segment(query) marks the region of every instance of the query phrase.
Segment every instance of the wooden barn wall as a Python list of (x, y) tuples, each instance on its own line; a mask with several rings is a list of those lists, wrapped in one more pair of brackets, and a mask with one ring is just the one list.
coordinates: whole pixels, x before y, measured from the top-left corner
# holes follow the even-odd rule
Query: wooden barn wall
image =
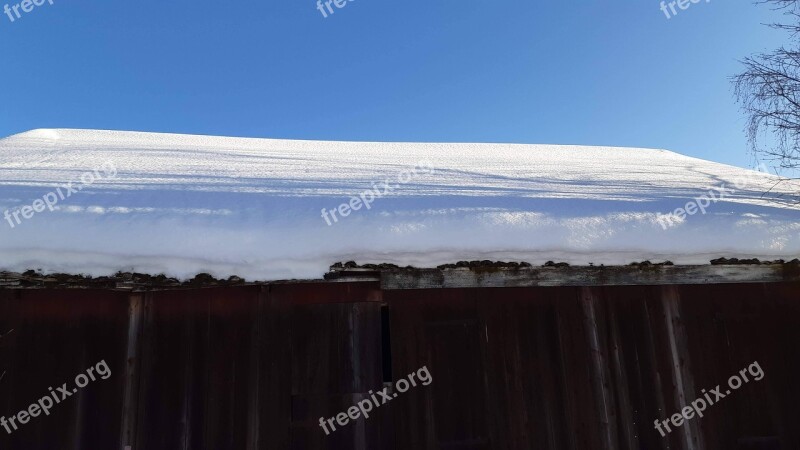
[[(395, 404), (397, 448), (462, 449), (800, 449), (800, 385), (800, 290), (796, 284), (750, 284), (673, 287), (519, 288), (388, 291), (383, 294), (392, 311), (392, 351), (397, 377), (427, 364), (435, 380), (428, 389), (412, 390)], [(690, 420), (663, 439), (654, 428), (654, 419), (666, 419), (718, 384), (726, 388), (728, 378), (757, 361), (765, 374), (761, 381), (751, 381), (706, 410), (704, 418)]]
[[(377, 282), (289, 284), (145, 292), (98, 290), (0, 290), (0, 416), (12, 416), (65, 382), (74, 387), (74, 377), (104, 359), (111, 370), (110, 379), (98, 379), (10, 435), (0, 428), (0, 449), (147, 449), (397, 449), (646, 449), (729, 450), (800, 449), (800, 285), (794, 283), (722, 285), (381, 290)], [(416, 386), (374, 411), (368, 420), (357, 420), (327, 436), (318, 425), (319, 417), (331, 417), (424, 366), (434, 379), (430, 386)], [(766, 376), (748, 383), (662, 439), (653, 426), (654, 419), (666, 419), (706, 391), (720, 385), (757, 360)]]

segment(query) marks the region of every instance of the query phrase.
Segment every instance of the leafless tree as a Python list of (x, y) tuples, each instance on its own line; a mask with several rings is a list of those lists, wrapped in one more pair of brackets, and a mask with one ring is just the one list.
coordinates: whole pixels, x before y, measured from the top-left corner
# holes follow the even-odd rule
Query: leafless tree
[(743, 59), (744, 71), (732, 78), (736, 98), (747, 117), (746, 132), (750, 149), (756, 157), (772, 164), (776, 169), (795, 174), (800, 168), (800, 0), (758, 0), (757, 2), (783, 12), (787, 20), (782, 23), (770, 24), (771, 27), (784, 30), (788, 33), (790, 43), (771, 52), (757, 54)]

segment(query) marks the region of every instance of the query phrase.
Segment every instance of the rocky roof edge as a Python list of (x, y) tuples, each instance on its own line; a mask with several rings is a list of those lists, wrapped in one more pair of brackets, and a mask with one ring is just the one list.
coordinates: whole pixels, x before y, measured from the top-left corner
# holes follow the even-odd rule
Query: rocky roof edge
[(550, 261), (538, 267), (526, 262), (480, 261), (461, 261), (432, 268), (402, 267), (391, 264), (358, 264), (352, 261), (333, 264), (323, 279), (307, 280), (250, 281), (234, 276), (221, 280), (203, 272), (188, 280), (180, 280), (166, 276), (127, 272), (119, 272), (111, 276), (97, 277), (61, 273), (47, 274), (31, 270), (22, 273), (0, 272), (0, 289), (71, 288), (129, 290), (151, 290), (225, 287), (300, 282), (380, 281), (384, 289), (455, 287), (556, 286), (640, 284), (698, 284), (703, 283), (800, 281), (800, 259), (767, 261), (755, 259), (720, 258), (710, 261), (709, 265), (677, 266), (669, 261), (657, 262), (643, 261), (621, 266), (606, 266), (602, 265), (574, 266), (567, 263)]

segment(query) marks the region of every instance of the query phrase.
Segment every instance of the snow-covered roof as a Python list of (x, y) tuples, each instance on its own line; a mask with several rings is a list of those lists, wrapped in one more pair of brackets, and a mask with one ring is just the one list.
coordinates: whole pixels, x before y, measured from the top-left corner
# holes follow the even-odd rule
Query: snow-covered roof
[[(351, 260), (428, 267), (460, 260), (563, 261), (575, 264), (622, 264), (645, 259), (699, 265), (717, 257), (793, 258), (800, 254), (800, 186), (791, 182), (777, 183), (774, 176), (658, 150), (626, 148), (535, 145), (322, 142), (76, 130), (37, 130), (0, 139), (0, 270), (60, 272), (106, 275), (121, 270), (187, 277), (203, 271), (219, 277), (234, 275), (261, 280), (322, 277), (332, 262)], [(689, 204), (693, 214), (675, 212)]]

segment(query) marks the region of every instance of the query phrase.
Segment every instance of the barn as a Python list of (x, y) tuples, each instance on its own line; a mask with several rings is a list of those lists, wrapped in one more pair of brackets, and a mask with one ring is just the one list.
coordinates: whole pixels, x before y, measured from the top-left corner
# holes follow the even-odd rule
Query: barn
[(800, 373), (800, 214), (797, 184), (777, 177), (653, 149), (495, 144), (425, 144), (292, 141), (78, 130), (37, 130), (0, 140), (0, 208), (5, 212), (0, 250), (0, 447), (18, 449), (590, 449), (790, 449), (800, 447), (797, 377)]

